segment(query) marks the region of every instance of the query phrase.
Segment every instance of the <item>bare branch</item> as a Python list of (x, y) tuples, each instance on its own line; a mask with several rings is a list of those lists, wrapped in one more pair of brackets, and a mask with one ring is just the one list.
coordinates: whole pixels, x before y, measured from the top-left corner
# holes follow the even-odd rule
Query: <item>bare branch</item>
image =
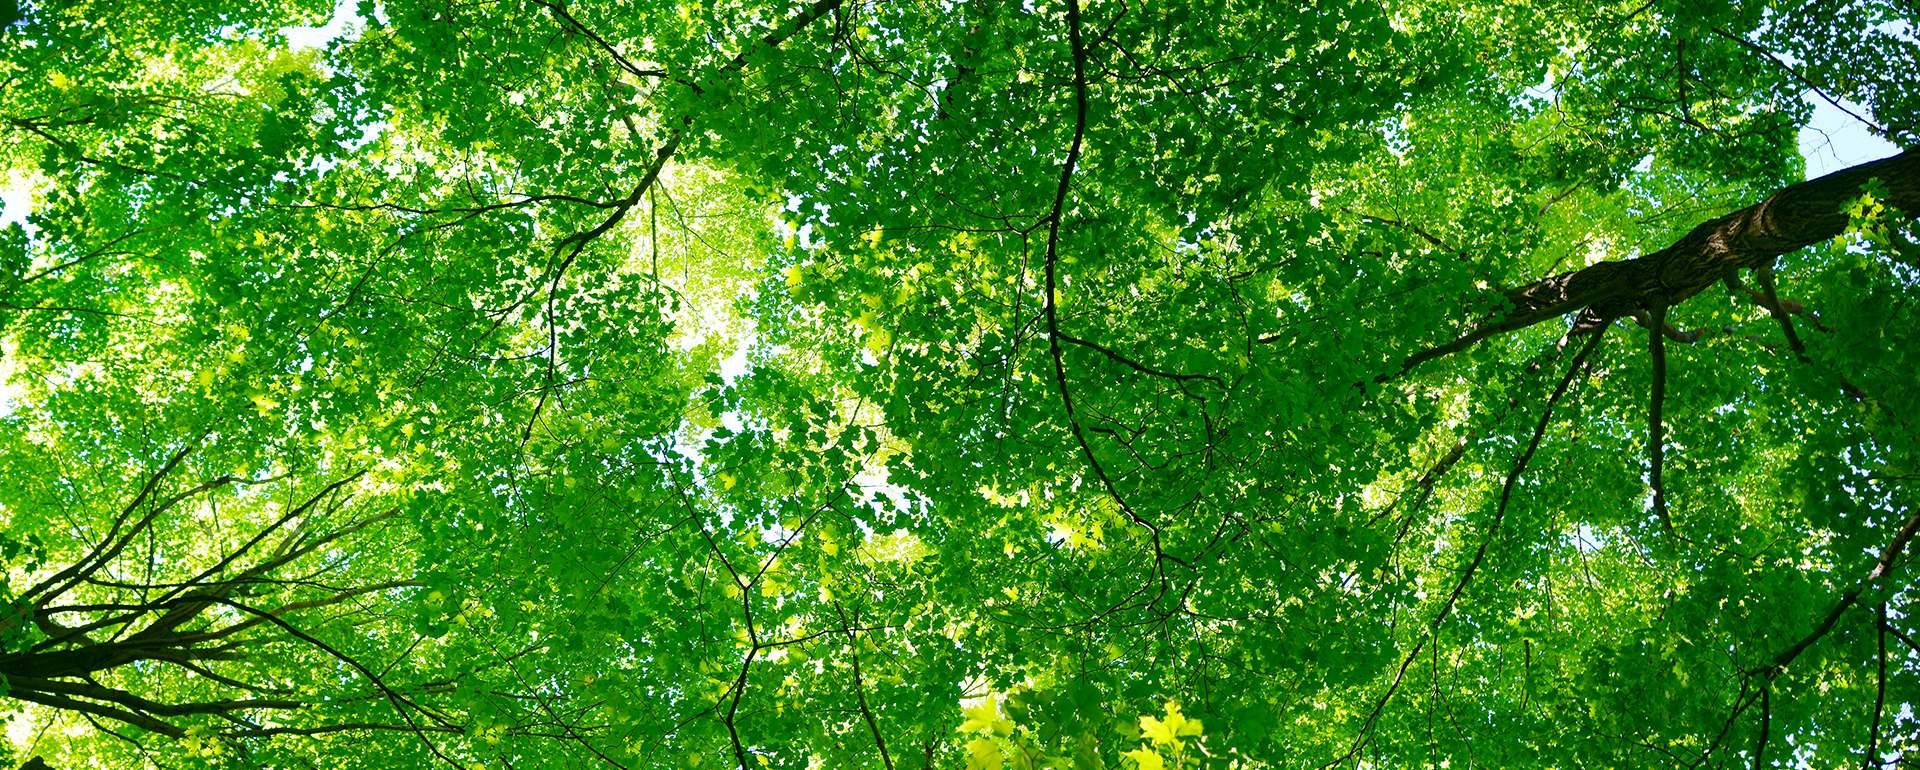
[(535, 0), (536, 4), (546, 8), (553, 14), (555, 18), (568, 26), (574, 31), (586, 37), (612, 56), (621, 68), (634, 76), (644, 78), (658, 78), (668, 75), (664, 70), (642, 69), (633, 64), (608, 42), (588, 28), (571, 14), (567, 10), (564, 5), (539, 0)]
[(1506, 479), (1494, 521), (1490, 525), (1487, 535), (1444, 604), (1427, 625), (1428, 631), (1403, 660), (1387, 690), (1375, 704), (1348, 750), (1341, 755), (1319, 766), (1323, 770), (1343, 764), (1360, 751), (1389, 701), (1397, 692), (1406, 672), (1438, 631), (1439, 624), (1450, 614), (1460, 596), (1482, 562), (1510, 503), (1511, 493), (1520, 475), (1536, 450), (1550, 421), (1553, 409), (1569, 388), (1605, 335), (1606, 327), (1602, 326), (1583, 347), (1547, 402), (1526, 448), (1517, 458)]
[(1094, 350), (1117, 362), (1145, 374), (1178, 381), (1197, 380), (1206, 380), (1226, 388), (1226, 382), (1216, 375), (1195, 375), (1164, 372), (1137, 362), (1098, 344), (1077, 338), (1062, 332), (1052, 332), (1062, 340)]
[(175, 738), (185, 737), (185, 731), (161, 720), (103, 705), (74, 699), (60, 695), (24, 689), (8, 692), (8, 697), (55, 708), (103, 717), (126, 723), (156, 733)]
[(1652, 508), (1665, 530), (1672, 534), (1673, 526), (1669, 514), (1663, 477), (1665, 432), (1663, 416), (1667, 369), (1664, 344), (1665, 336), (1658, 329), (1664, 326), (1667, 309), (1663, 304), (1649, 308), (1652, 328), (1649, 334), (1649, 349), (1652, 365), (1648, 422), (1650, 461), (1649, 481), (1652, 488)]
[(1879, 766), (1878, 755), (1881, 723), (1886, 704), (1887, 653), (1886, 648), (1887, 602), (1883, 601), (1877, 605), (1877, 615), (1878, 625), (1876, 629), (1877, 664), (1876, 699), (1873, 711), (1866, 754), (1866, 768)]
[(305, 702), (290, 700), (233, 700), (178, 704), (163, 704), (144, 699), (125, 691), (87, 683), (61, 681), (9, 675), (5, 678), (14, 692), (25, 690), (88, 698), (112, 703), (145, 713), (163, 716), (178, 716), (227, 712), (254, 709), (298, 709), (307, 706)]
[(305, 728), (282, 727), (270, 728), (260, 728), (218, 733), (223, 737), (242, 738), (265, 737), (279, 735), (315, 735), (341, 732), (364, 731), (428, 732), (458, 734), (464, 732), (460, 728), (441, 726), (421, 726), (374, 723), (342, 723), (333, 725)]
[(1740, 44), (1764, 57), (1781, 68), (1836, 109), (1868, 127), (1876, 134), (1884, 138), (1889, 135), (1887, 129), (1859, 115), (1848, 109), (1792, 66), (1765, 49), (1741, 36), (1730, 33), (1716, 26), (1710, 30), (1717, 35)]
[(1079, 0), (1068, 0), (1067, 18), (1074, 65), (1075, 115), (1074, 135), (1063, 163), (1051, 212), (1043, 221), (1049, 225), (1044, 262), (1045, 287), (1044, 308), (1056, 385), (1072, 432), (1089, 466), (1113, 500), (1132, 521), (1149, 531), (1157, 560), (1171, 560), (1184, 565), (1182, 561), (1163, 552), (1159, 528), (1142, 517), (1122, 496), (1092, 451), (1079, 418), (1068, 382), (1061, 344), (1063, 338), (1059, 332), (1057, 267), (1059, 254), (1059, 231), (1073, 175), (1083, 150), (1088, 117), (1088, 89), (1085, 75), (1086, 53), (1082, 36)]
[[(118, 554), (159, 511), (150, 511), (125, 538), (119, 538), (119, 534), (126, 521), (162, 480), (173, 472), (185, 458), (199, 448), (198, 441), (204, 434), (178, 451), (160, 468), (150, 475), (139, 491), (115, 519), (108, 532), (97, 546), (86, 556), (20, 595), (21, 599), (43, 604), (67, 590)], [(36, 599), (42, 592), (65, 582), (60, 589)]]
[[(1799, 303), (1779, 299), (1775, 284), (1772, 265), (1768, 263), (1755, 267), (1753, 271), (1757, 282), (1761, 285), (1764, 300), (1760, 303), (1778, 320), (1791, 350), (1800, 361), (1810, 366), (1815, 365), (1813, 360), (1807, 355), (1805, 346), (1799, 337), (1791, 320), (1790, 313), (1800, 311)], [(1866, 393), (1843, 376), (1838, 377), (1842, 391), (1859, 401), (1873, 403)]]

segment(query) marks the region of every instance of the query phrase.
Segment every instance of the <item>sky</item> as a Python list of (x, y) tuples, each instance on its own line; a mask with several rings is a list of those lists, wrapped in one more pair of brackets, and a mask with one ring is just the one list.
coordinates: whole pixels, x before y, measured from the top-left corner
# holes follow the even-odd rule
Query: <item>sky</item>
[[(1810, 95), (1806, 99), (1814, 105), (1814, 115), (1808, 126), (1800, 129), (1799, 150), (1807, 160), (1807, 178), (1813, 178), (1864, 162), (1898, 154), (1899, 148), (1886, 140), (1872, 135), (1861, 121), (1843, 112), (1823, 99)], [(1855, 114), (1864, 115), (1865, 111), (1858, 106), (1842, 101), (1842, 105)]]

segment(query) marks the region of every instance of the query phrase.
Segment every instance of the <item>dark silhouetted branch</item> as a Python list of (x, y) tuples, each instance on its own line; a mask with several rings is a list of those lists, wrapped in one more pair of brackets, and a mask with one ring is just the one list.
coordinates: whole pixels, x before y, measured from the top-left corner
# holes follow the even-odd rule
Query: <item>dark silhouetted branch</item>
[(1667, 533), (1674, 531), (1669, 512), (1663, 476), (1665, 433), (1663, 410), (1666, 389), (1667, 367), (1664, 343), (1666, 335), (1659, 333), (1659, 328), (1665, 326), (1666, 306), (1657, 306), (1649, 309), (1652, 328), (1649, 334), (1649, 350), (1652, 367), (1648, 416), (1648, 429), (1650, 458), (1649, 481), (1652, 491), (1652, 508)]

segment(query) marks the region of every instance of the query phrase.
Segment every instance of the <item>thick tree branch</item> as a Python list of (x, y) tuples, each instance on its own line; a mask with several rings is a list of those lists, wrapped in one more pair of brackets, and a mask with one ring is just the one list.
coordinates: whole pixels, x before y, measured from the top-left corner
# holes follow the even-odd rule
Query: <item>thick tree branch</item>
[(159, 719), (91, 702), (78, 700), (60, 695), (30, 690), (19, 690), (7, 693), (9, 697), (58, 709), (104, 717), (139, 727), (148, 731), (176, 738), (186, 737), (185, 731)]
[(1467, 349), (1487, 339), (1581, 310), (1573, 330), (1585, 334), (1603, 319), (1620, 317), (1658, 305), (1671, 307), (1691, 297), (1734, 270), (1759, 267), (1784, 254), (1843, 234), (1850, 220), (1844, 208), (1870, 179), (1882, 180), (1888, 204), (1903, 211), (1920, 211), (1920, 147), (1884, 159), (1863, 164), (1784, 188), (1756, 204), (1703, 223), (1666, 248), (1639, 258), (1597, 264), (1578, 271), (1564, 273), (1501, 292), (1511, 305), (1506, 312), (1453, 340), (1407, 357), (1399, 371), (1379, 378), (1388, 380), (1425, 362)]
[(162, 716), (180, 716), (196, 714), (210, 714), (253, 709), (298, 709), (307, 706), (305, 702), (290, 700), (232, 700), (179, 704), (164, 704), (148, 700), (125, 691), (86, 683), (60, 681), (8, 675), (6, 679), (12, 691), (30, 691), (88, 698), (93, 700), (110, 702), (139, 712)]

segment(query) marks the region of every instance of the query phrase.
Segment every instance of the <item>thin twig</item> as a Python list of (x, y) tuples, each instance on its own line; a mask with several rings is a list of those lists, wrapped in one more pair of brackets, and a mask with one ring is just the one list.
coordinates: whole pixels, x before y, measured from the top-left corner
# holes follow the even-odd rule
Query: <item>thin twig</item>
[(1796, 69), (1767, 50), (1743, 37), (1735, 35), (1716, 27), (1710, 31), (1724, 38), (1734, 41), (1772, 61), (1836, 109), (1868, 127), (1878, 135), (1884, 137), (1888, 134), (1887, 129), (1853, 112), (1829, 95)]

